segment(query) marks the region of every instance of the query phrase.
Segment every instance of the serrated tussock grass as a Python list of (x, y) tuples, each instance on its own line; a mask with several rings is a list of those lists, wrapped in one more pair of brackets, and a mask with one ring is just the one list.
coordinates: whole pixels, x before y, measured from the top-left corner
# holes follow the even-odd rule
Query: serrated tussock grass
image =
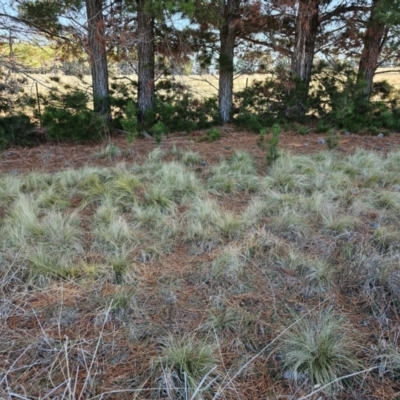
[[(157, 380), (160, 390), (170, 388), (175, 398), (184, 398), (189, 395), (192, 398), (201, 398), (200, 395), (208, 392), (213, 393), (217, 385), (216, 376), (217, 372), (215, 369), (212, 374), (206, 375), (218, 365), (218, 360), (215, 346), (205, 343), (200, 342), (188, 336), (177, 338), (170, 336), (163, 344), (160, 357), (153, 360), (153, 368), (160, 374)], [(199, 397), (192, 397), (197, 393)]]
[(360, 363), (357, 357), (357, 339), (352, 332), (349, 326), (346, 326), (344, 319), (333, 314), (329, 311), (318, 313), (314, 316), (301, 321), (289, 332), (285, 336), (279, 348), (283, 356), (285, 368), (292, 373), (295, 381), (306, 381), (311, 387), (317, 385), (324, 386), (335, 381), (325, 391), (329, 394), (333, 394), (342, 388), (343, 382), (339, 381), (335, 382), (340, 377), (360, 369)]
[(208, 185), (209, 189), (218, 192), (232, 193), (241, 192), (254, 193), (261, 187), (261, 179), (256, 175), (254, 162), (248, 154), (243, 152), (236, 152), (228, 159), (223, 161), (218, 165), (211, 168), (211, 176), (208, 180)]
[[(267, 169), (241, 150), (215, 164), (197, 166), (203, 160), (199, 153), (177, 149), (167, 152), (159, 147), (136, 164), (117, 164), (109, 168), (87, 167), (50, 173), (0, 174), (0, 359), (1, 379), (10, 388), (7, 396), (30, 398), (52, 397), (64, 393), (64, 398), (102, 397), (258, 399), (264, 397), (266, 385), (271, 389), (271, 398), (305, 396), (320, 388), (330, 398), (357, 398), (380, 387), (387, 399), (393, 398), (399, 380), (398, 317), (400, 302), (399, 247), (400, 157), (398, 151), (385, 155), (359, 150), (348, 156), (326, 151), (308, 156), (284, 153)], [(343, 379), (347, 373), (361, 377)]]

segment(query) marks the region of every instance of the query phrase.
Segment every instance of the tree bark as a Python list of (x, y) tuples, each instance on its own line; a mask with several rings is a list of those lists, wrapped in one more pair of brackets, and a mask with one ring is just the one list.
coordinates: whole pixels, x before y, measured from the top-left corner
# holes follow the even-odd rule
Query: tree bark
[(154, 18), (150, 15), (146, 9), (146, 0), (137, 0), (138, 7), (137, 12), (138, 28), (137, 26), (138, 42), (138, 95), (139, 121), (143, 122), (146, 112), (154, 108), (155, 86), (155, 73), (154, 69), (155, 61), (154, 38)]
[(223, 123), (226, 123), (230, 121), (232, 116), (233, 96), (234, 55), (235, 44), (237, 27), (236, 28), (237, 21), (235, 15), (240, 4), (240, 0), (226, 0), (221, 6), (220, 11), (224, 21), (220, 28), (220, 44), (219, 67), (219, 88), (218, 92), (219, 104), (219, 115)]
[(94, 110), (102, 116), (107, 123), (111, 120), (111, 115), (109, 97), (108, 74), (108, 69), (106, 51), (106, 46), (104, 34), (105, 30), (103, 14), (103, 0), (86, 0), (86, 6), (88, 26), (88, 37), (89, 57), (91, 69), (93, 93)]
[(293, 80), (290, 84), (287, 90), (287, 95), (289, 104), (287, 110), (288, 116), (296, 116), (300, 117), (304, 116), (306, 109), (306, 105), (311, 79), (311, 72), (313, 63), (316, 39), (319, 26), (319, 8), (320, 0), (299, 0), (299, 7), (296, 21), (295, 36), (295, 43), (291, 61), (291, 76)]
[(362, 88), (361, 95), (364, 100), (369, 101), (372, 92), (374, 75), (378, 66), (378, 61), (388, 33), (386, 25), (382, 22), (376, 20), (376, 10), (379, 0), (374, 0), (367, 28), (363, 40), (364, 46), (361, 55), (357, 79), (357, 86)]

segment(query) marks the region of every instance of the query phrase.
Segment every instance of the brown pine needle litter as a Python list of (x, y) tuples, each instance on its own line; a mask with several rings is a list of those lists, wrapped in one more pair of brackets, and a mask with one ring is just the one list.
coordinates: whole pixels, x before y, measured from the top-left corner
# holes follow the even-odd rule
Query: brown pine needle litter
[[(118, 150), (112, 158), (98, 156), (106, 144), (43, 146), (32, 149), (12, 149), (2, 155), (0, 169), (0, 398), (48, 399), (393, 399), (400, 395), (399, 309), (400, 303), (397, 278), (400, 264), (399, 194), (400, 170), (399, 136), (390, 135), (378, 142), (374, 137), (341, 136), (338, 151), (322, 150), (313, 134), (306, 136), (310, 146), (302, 146), (305, 138), (285, 133), (280, 138), (281, 157), (271, 166), (265, 165), (265, 155), (257, 145), (257, 136), (229, 127), (221, 128), (222, 137), (214, 144), (197, 140), (204, 132), (165, 138), (159, 147), (147, 140), (137, 140), (132, 153), (124, 138), (111, 138)], [(42, 151), (50, 152), (45, 163), (39, 159)]]

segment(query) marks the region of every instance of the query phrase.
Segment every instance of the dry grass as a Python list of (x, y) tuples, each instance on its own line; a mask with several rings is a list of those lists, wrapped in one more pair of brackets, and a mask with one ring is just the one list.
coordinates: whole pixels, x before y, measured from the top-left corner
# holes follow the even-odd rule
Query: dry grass
[[(0, 397), (28, 399), (159, 399), (248, 399), (305, 398), (315, 391), (323, 398), (393, 399), (399, 392), (399, 347), (398, 343), (400, 232), (398, 224), (400, 153), (376, 154), (361, 150), (345, 157), (329, 151), (306, 156), (284, 153), (271, 169), (259, 168), (251, 156), (241, 151), (218, 163), (198, 169), (199, 154), (174, 147), (169, 153), (156, 149), (139, 163), (22, 175), (0, 174)], [(110, 157), (110, 148), (101, 156)]]
[[(91, 80), (91, 76), (85, 76), (78, 78), (73, 76), (55, 75), (47, 75), (33, 74), (28, 77), (28, 82), (25, 86), (25, 91), (35, 97), (35, 82), (39, 82), (40, 92), (45, 95), (49, 88), (57, 84), (49, 78), (56, 77), (60, 78), (61, 85), (61, 89), (66, 85), (71, 87), (75, 87), (85, 91), (90, 90)], [(206, 98), (217, 95), (218, 91), (218, 75), (205, 74), (201, 75), (174, 76), (175, 81), (185, 86), (190, 93), (199, 98)], [(386, 80), (396, 88), (400, 90), (400, 69), (382, 68), (377, 71), (374, 81), (379, 81)], [(263, 81), (270, 75), (266, 74), (243, 74), (237, 76), (234, 81), (234, 92), (240, 91), (249, 86), (255, 81)], [(137, 81), (137, 75), (130, 75), (124, 80), (127, 84), (130, 80)], [(118, 76), (117, 82), (121, 82), (121, 76)]]

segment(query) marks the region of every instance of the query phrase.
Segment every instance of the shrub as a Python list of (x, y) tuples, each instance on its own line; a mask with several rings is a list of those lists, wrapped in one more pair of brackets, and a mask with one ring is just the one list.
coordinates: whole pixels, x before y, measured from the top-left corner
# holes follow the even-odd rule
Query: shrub
[(127, 134), (127, 139), (129, 143), (133, 143), (138, 133), (137, 111), (133, 105), (133, 101), (129, 101), (125, 112), (126, 116), (126, 118), (120, 121), (123, 127)]
[(386, 82), (381, 82), (374, 84), (373, 92), (370, 100), (365, 99), (363, 92), (365, 84), (357, 81), (357, 73), (353, 67), (346, 63), (337, 63), (333, 66), (321, 61), (314, 69), (313, 76), (313, 90), (309, 93), (307, 110), (322, 117), (317, 127), (317, 132), (323, 133), (332, 128), (344, 129), (352, 132), (361, 131), (372, 133), (376, 133), (377, 129), (400, 129), (397, 117), (400, 111), (396, 108), (398, 94), (392, 86)]
[(339, 135), (334, 134), (333, 130), (330, 130), (326, 140), (326, 143), (329, 150), (333, 150), (338, 147), (339, 143)]
[(29, 117), (23, 114), (0, 117), (0, 149), (3, 149), (9, 146), (14, 145), (29, 146), (34, 144), (36, 139), (32, 134), (35, 126), (31, 121)]
[(84, 141), (101, 138), (105, 122), (101, 116), (87, 108), (88, 96), (83, 92), (75, 90), (70, 93), (59, 95), (53, 90), (48, 97), (52, 104), (48, 103), (44, 111), (42, 118), (42, 125), (47, 128), (47, 136), (51, 139), (63, 139), (80, 141)]
[(211, 128), (206, 132), (208, 140), (211, 142), (213, 142), (219, 139), (220, 137), (220, 131), (216, 128)]
[(245, 111), (244, 112), (239, 114), (234, 121), (235, 122), (237, 126), (256, 132), (260, 132), (263, 128), (262, 118), (259, 115)]
[[(217, 102), (217, 98), (213, 97), (202, 101), (192, 96), (182, 84), (169, 80), (163, 80), (158, 83), (156, 87), (155, 105), (153, 109), (147, 112), (141, 125), (142, 128), (153, 135), (160, 135), (160, 131), (165, 134), (171, 131), (185, 131), (190, 132), (195, 129), (200, 129), (209, 128), (214, 123), (219, 121)], [(164, 125), (158, 124), (160, 122)], [(157, 124), (158, 126), (154, 129)]]
[(163, 136), (169, 132), (168, 128), (165, 125), (162, 121), (158, 121), (155, 125), (154, 124), (150, 130), (151, 133), (154, 137), (157, 143), (160, 143)]

